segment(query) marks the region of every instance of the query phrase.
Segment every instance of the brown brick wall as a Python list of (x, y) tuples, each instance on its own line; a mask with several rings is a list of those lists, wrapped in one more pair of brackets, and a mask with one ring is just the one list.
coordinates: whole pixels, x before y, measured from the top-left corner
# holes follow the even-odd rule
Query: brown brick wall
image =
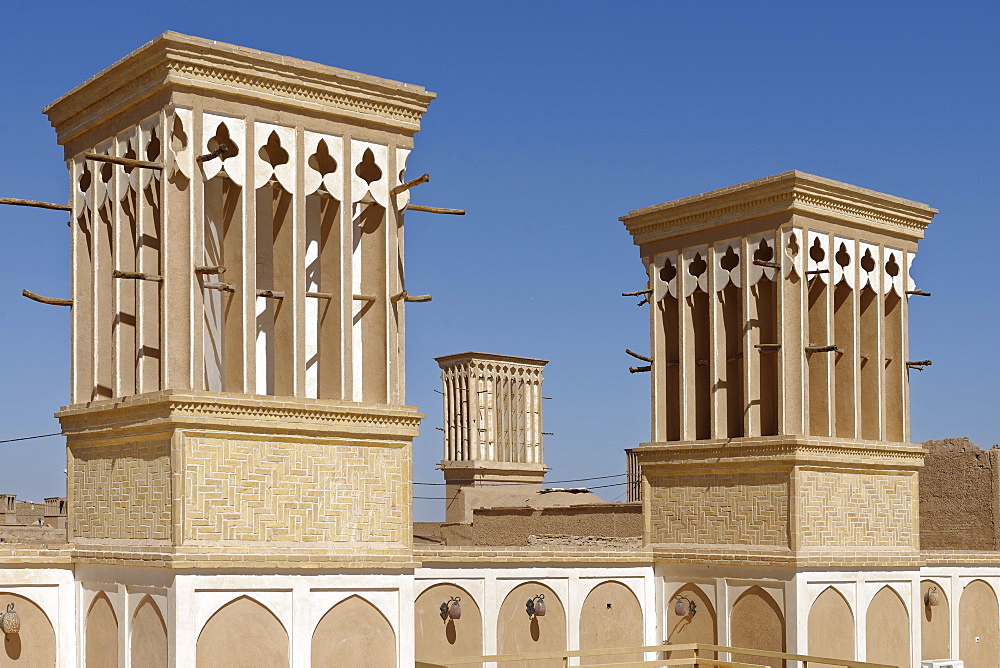
[(928, 449), (924, 467), (919, 473), (920, 519), (920, 534), (921, 548), (925, 550), (955, 549), (960, 550), (993, 550), (998, 548), (994, 504), (998, 493), (997, 482), (1000, 449), (983, 450), (966, 438), (957, 438), (926, 442), (922, 445)]
[(627, 504), (604, 504), (542, 509), (520, 508), (505, 508), (475, 509), (472, 527), (473, 544), (485, 546), (529, 546), (528, 537), (541, 535), (584, 536), (593, 536), (609, 538), (633, 538), (642, 536), (642, 508), (640, 503)]

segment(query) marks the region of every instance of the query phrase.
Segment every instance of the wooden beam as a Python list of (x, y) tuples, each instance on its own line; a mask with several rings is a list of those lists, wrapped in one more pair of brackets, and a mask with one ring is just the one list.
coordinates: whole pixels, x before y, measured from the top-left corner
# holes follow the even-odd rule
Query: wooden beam
[(466, 210), (434, 207), (420, 205), (410, 204), (404, 209), (407, 211), (413, 211), (433, 213), (457, 215), (466, 215)]
[(22, 295), (37, 302), (49, 305), (66, 306), (73, 306), (73, 299), (52, 298), (41, 296), (26, 289), (22, 290)]
[(128, 167), (161, 170), (163, 169), (163, 164), (154, 162), (111, 156), (94, 153), (86, 153), (85, 158), (89, 160), (120, 165)]
[(72, 209), (69, 205), (65, 205), (39, 201), (14, 198), (0, 198), (0, 204), (20, 206), (25, 206), (64, 211), (71, 211)]

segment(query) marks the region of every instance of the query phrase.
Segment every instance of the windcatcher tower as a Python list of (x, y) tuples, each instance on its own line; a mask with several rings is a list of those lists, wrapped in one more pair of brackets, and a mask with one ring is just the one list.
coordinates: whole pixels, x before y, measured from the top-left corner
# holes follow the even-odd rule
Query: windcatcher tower
[(434, 96), (423, 88), (197, 38), (167, 32), (65, 95), (47, 108), (69, 166), (72, 210), (72, 403), (58, 414), (68, 440), (71, 541), (97, 562), (204, 566), (207, 552), (231, 566), (390, 568), (411, 563), (411, 442), (422, 416), (404, 403), (404, 333), (403, 216), (410, 193), (397, 192), (420, 120)]
[(542, 370), (548, 361), (538, 359), (471, 352), (435, 358), (442, 370), (444, 430), (444, 459), (440, 464), (447, 486), (446, 522), (471, 523), (473, 509), (503, 505), (522, 505), (526, 497), (540, 492), (546, 470), (543, 461), (542, 401)]
[(648, 268), (651, 310), (652, 440), (634, 451), (642, 471), (646, 539), (661, 560), (691, 559), (692, 550), (717, 564), (727, 562), (798, 566), (913, 565), (919, 556), (917, 475), (925, 450), (909, 442), (908, 373), (923, 364), (910, 357), (907, 333), (908, 300), (919, 292), (909, 274), (918, 243), (936, 211), (925, 205), (799, 172), (788, 173), (632, 212), (622, 218)]

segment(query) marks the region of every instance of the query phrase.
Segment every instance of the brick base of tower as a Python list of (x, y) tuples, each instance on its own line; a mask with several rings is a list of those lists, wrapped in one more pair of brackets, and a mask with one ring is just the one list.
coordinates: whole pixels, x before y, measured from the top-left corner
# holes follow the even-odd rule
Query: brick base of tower
[(801, 567), (916, 566), (919, 561), (918, 473), (926, 451), (919, 445), (812, 437), (776, 436), (668, 443), (648, 443), (636, 449), (643, 475), (644, 540), (661, 559), (691, 561), (735, 559), (745, 565), (748, 559), (762, 564)]
[(285, 401), (272, 397), (194, 392), (165, 391), (69, 407), (58, 414), (67, 438), (71, 542), (97, 559), (170, 561), (178, 567), (233, 566), (260, 567), (298, 567), (312, 563), (323, 567), (406, 568), (412, 564), (411, 505), (412, 442), (422, 415), (412, 408), (300, 399)]

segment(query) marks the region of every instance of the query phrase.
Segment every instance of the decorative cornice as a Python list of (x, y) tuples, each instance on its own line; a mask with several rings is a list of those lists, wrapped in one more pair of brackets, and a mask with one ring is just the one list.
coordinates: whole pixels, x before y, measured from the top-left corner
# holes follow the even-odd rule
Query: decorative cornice
[(447, 355), (434, 358), (442, 369), (467, 363), (486, 362), (500, 362), (514, 366), (522, 366), (534, 369), (546, 366), (549, 361), (540, 359), (479, 352), (467, 352)]
[(242, 97), (259, 104), (263, 101), (279, 106), (315, 112), (342, 120), (369, 123), (409, 134), (419, 131), (421, 118), (435, 95), (421, 87), (210, 40), (166, 32), (59, 98), (44, 109), (57, 132), (59, 143), (64, 145), (94, 125), (128, 109), (157, 92), (166, 89), (189, 90), (203, 94)]
[(913, 240), (920, 239), (937, 211), (924, 204), (797, 171), (789, 172), (633, 211), (620, 218), (632, 235), (636, 245), (710, 229), (786, 211), (796, 211), (839, 220), (847, 224), (866, 228)]
[(833, 438), (790, 436), (767, 437), (643, 444), (632, 451), (645, 471), (654, 472), (659, 468), (741, 466), (751, 464), (753, 468), (782, 467), (832, 464), (842, 468), (848, 466), (859, 468), (887, 468), (916, 470), (922, 467), (927, 450), (918, 444), (872, 441), (851, 441)]
[(135, 429), (146, 430), (151, 426), (169, 425), (195, 431), (200, 429), (292, 433), (307, 436), (363, 435), (378, 436), (396, 440), (413, 438), (417, 435), (419, 424), (424, 415), (412, 407), (330, 401), (297, 398), (284, 400), (279, 397), (168, 390), (112, 400), (97, 401), (66, 407), (56, 414), (62, 425), (63, 433), (69, 437), (101, 438), (122, 435)]

